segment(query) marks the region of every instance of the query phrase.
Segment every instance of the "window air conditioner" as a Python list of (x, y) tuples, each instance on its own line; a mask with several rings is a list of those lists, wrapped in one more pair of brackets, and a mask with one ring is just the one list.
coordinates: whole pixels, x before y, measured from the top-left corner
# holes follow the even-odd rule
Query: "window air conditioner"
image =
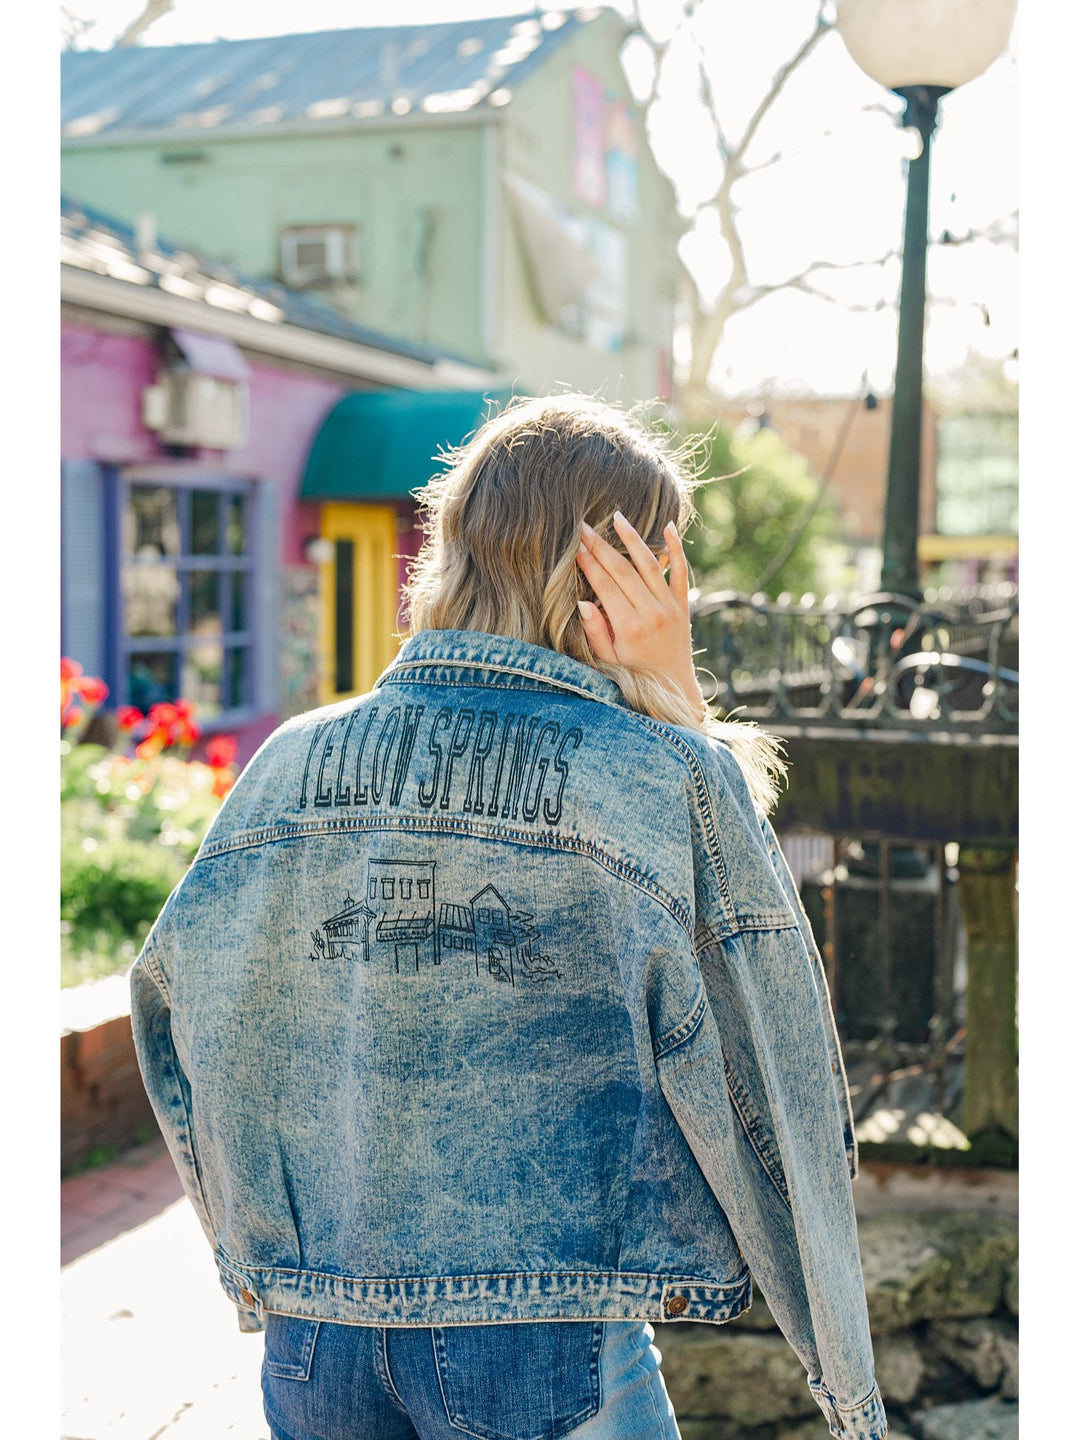
[(294, 288), (302, 288), (352, 280), (355, 276), (355, 234), (352, 226), (293, 226), (281, 232), (281, 272), (284, 283)]
[(223, 449), (238, 448), (247, 442), (247, 385), (242, 382), (223, 379), (185, 369), (171, 369), (160, 372), (156, 383), (143, 391), (143, 425), (158, 432), (165, 443)]

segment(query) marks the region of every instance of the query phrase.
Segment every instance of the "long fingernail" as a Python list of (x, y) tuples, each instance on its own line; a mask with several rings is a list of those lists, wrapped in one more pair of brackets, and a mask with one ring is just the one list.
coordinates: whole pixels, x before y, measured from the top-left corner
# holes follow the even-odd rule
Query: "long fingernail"
[(583, 618), (589, 618), (592, 608), (591, 604), (589, 602), (578, 600), (577, 603), (580, 613)]
[(584, 519), (581, 524), (581, 529), (584, 534), (589, 537), (592, 538), (596, 536), (596, 532)]
[(615, 510), (613, 517), (614, 521), (623, 525), (628, 525), (626, 518), (620, 510)]

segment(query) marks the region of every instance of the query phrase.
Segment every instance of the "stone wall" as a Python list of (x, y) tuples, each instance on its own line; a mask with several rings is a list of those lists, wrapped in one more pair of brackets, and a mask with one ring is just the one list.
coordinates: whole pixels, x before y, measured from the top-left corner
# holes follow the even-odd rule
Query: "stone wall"
[[(931, 1211), (884, 1211), (859, 1218), (859, 1233), (878, 1380), (889, 1416), (891, 1440), (1014, 1440), (1018, 1433), (1017, 1332), (1017, 1225), (1014, 1217), (954, 1209)], [(762, 1297), (756, 1291), (752, 1310), (728, 1326), (668, 1323), (656, 1327), (656, 1344), (663, 1357), (663, 1371), (684, 1440), (826, 1440), (828, 1428), (808, 1389), (804, 1368), (776, 1328)]]

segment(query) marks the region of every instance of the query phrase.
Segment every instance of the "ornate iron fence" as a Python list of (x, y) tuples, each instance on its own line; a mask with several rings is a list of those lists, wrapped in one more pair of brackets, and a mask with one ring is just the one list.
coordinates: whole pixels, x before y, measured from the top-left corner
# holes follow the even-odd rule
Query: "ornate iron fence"
[(692, 595), (691, 613), (698, 669), (708, 698), (718, 711), (769, 722), (775, 730), (842, 726), (873, 730), (956, 731), (1014, 736), (1018, 727), (1018, 590), (1014, 584), (928, 592), (921, 600), (898, 594), (876, 593), (844, 603), (782, 597), (775, 601), (734, 591)]

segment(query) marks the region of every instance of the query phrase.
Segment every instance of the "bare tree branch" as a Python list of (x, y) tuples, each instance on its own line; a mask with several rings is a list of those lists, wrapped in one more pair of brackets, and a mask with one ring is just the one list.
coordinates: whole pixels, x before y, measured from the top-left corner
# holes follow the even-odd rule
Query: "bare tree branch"
[(133, 46), (139, 36), (155, 22), (173, 9), (174, 0), (147, 0), (140, 15), (127, 26), (115, 43), (117, 48)]
[(777, 72), (768, 90), (755, 110), (741, 140), (733, 153), (733, 160), (741, 162), (748, 147), (766, 115), (778, 98), (790, 77), (827, 32), (834, 27), (823, 18), (820, 10), (818, 19), (812, 32), (795, 53)]

